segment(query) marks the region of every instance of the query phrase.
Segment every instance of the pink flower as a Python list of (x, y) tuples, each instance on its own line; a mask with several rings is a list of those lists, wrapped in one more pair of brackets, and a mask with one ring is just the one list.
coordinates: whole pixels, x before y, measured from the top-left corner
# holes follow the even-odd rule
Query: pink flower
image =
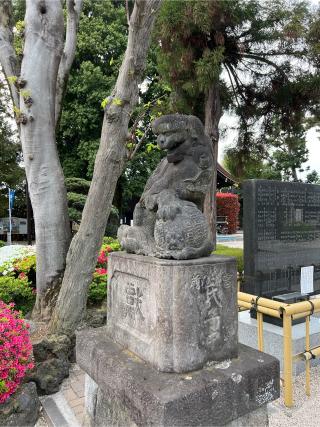
[(97, 268), (95, 271), (96, 273), (100, 275), (104, 275), (107, 274), (107, 270), (103, 268)]
[(5, 402), (17, 389), (28, 370), (32, 369), (34, 365), (32, 361), (32, 346), (29, 335), (28, 329), (29, 327), (20, 316), (19, 312), (13, 310), (13, 304), (6, 305), (0, 300), (0, 404)]
[(106, 252), (102, 251), (101, 251), (97, 260), (99, 264), (102, 264), (107, 263), (108, 259), (108, 256)]
[(18, 277), (19, 279), (23, 280), (27, 278), (26, 274), (23, 272), (21, 272)]

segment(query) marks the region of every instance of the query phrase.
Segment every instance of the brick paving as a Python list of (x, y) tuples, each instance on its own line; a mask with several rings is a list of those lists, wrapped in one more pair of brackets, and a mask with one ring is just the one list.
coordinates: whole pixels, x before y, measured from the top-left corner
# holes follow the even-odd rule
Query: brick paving
[(84, 401), (84, 383), (85, 375), (78, 365), (75, 364), (71, 367), (69, 376), (63, 383), (61, 389), (62, 393), (68, 404), (74, 413), (76, 418), (81, 426), (85, 427), (86, 423), (85, 424)]

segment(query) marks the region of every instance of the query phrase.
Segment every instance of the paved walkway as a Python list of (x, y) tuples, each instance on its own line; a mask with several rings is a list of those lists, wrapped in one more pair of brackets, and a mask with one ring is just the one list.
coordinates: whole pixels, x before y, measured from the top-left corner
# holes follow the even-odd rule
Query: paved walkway
[(65, 399), (74, 413), (81, 426), (83, 425), (84, 419), (84, 388), (85, 374), (77, 364), (74, 364), (71, 369), (69, 377), (63, 383), (61, 390)]
[(85, 375), (84, 373), (77, 364), (73, 364), (70, 370), (69, 376), (62, 384), (60, 391), (54, 394), (42, 397), (41, 401), (43, 409), (43, 415), (37, 424), (36, 427), (46, 427), (41, 422), (44, 418), (47, 422), (47, 426), (58, 427), (87, 427), (88, 425), (85, 419), (84, 385)]

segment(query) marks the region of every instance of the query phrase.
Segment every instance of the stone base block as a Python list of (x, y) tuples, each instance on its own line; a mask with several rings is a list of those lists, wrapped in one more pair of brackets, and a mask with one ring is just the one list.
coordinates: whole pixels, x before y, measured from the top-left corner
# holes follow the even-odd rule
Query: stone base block
[(82, 331), (77, 334), (77, 362), (88, 375), (86, 387), (87, 394), (86, 401), (88, 416), (93, 426), (147, 426), (151, 425), (162, 426), (216, 426), (229, 425), (233, 427), (248, 425), (267, 425), (266, 404), (279, 397), (280, 390), (279, 369), (279, 362), (273, 357), (240, 344), (238, 358), (214, 364), (209, 362), (203, 369), (184, 374), (159, 372), (130, 352), (106, 337), (105, 330), (101, 329)]
[[(283, 328), (266, 322), (264, 322), (264, 351), (280, 360), (280, 370), (283, 371)], [(258, 347), (257, 328), (257, 323), (256, 319), (250, 318), (250, 312), (247, 311), (239, 313), (239, 342), (256, 349)], [(292, 349), (294, 355), (305, 350), (305, 323), (303, 323), (292, 326)], [(311, 347), (318, 346), (320, 339), (320, 318), (311, 317), (310, 326), (310, 341)], [(301, 361), (293, 364), (293, 375), (298, 375), (305, 371), (305, 362)], [(315, 366), (320, 363), (320, 359), (315, 359), (311, 361), (311, 366)]]
[(115, 341), (136, 354), (160, 371), (167, 372), (185, 372), (200, 368), (208, 361), (217, 361), (237, 356), (237, 299), (236, 266), (235, 258), (220, 256), (212, 256), (198, 259), (178, 261), (121, 253), (111, 253), (109, 269), (107, 328), (108, 334)]

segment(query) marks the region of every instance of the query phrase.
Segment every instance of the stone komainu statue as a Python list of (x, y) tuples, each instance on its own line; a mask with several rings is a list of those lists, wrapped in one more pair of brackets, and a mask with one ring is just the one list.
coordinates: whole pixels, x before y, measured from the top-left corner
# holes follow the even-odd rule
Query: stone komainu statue
[(133, 219), (133, 226), (121, 226), (118, 231), (118, 237), (122, 246), (127, 252), (132, 253), (171, 259), (190, 259), (209, 255), (213, 249), (213, 242), (212, 235), (206, 220), (202, 212), (205, 195), (209, 189), (213, 174), (213, 153), (211, 141), (204, 133), (204, 128), (200, 120), (196, 116), (175, 114), (163, 116), (153, 122), (153, 132), (158, 135), (157, 141), (160, 148), (167, 151), (167, 157), (163, 159), (147, 182), (139, 203), (135, 207)]

